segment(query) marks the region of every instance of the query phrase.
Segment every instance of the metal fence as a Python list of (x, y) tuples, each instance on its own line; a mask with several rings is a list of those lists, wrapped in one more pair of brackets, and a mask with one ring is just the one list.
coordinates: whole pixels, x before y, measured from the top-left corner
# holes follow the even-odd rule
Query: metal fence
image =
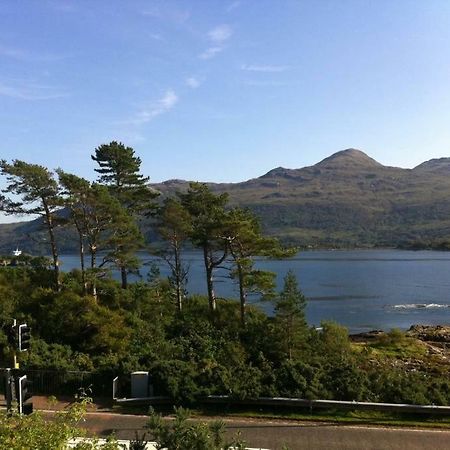
[[(89, 396), (104, 397), (112, 398), (112, 385), (113, 373), (103, 373), (83, 371), (68, 371), (46, 370), (18, 370), (19, 375), (27, 375), (27, 377), (32, 383), (32, 390), (34, 395), (74, 395), (84, 390)], [(0, 394), (4, 394), (5, 388), (4, 378), (5, 373), (5, 369), (0, 369), (0, 374), (2, 381), (0, 384)]]

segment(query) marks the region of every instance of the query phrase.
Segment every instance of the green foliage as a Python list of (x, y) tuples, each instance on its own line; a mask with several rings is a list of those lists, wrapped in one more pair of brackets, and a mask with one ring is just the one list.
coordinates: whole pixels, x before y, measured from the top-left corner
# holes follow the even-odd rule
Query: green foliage
[(415, 358), (421, 356), (426, 356), (427, 350), (424, 344), (411, 337), (406, 336), (405, 333), (397, 329), (393, 329), (388, 333), (382, 334), (377, 340), (370, 345), (370, 348), (375, 350), (377, 354), (381, 354), (385, 356), (403, 358)]
[(296, 352), (300, 351), (302, 346), (305, 345), (308, 330), (305, 315), (306, 299), (298, 286), (297, 280), (295, 274), (289, 270), (284, 279), (284, 285), (282, 290), (275, 300), (275, 317), (274, 326), (276, 338), (281, 351), (291, 360)]
[(147, 446), (146, 436), (145, 432), (142, 436), (139, 436), (137, 431), (136, 431), (134, 440), (131, 440), (129, 446), (130, 450), (146, 450)]
[(233, 268), (231, 272), (231, 278), (237, 282), (239, 287), (239, 294), (241, 306), (241, 323), (245, 326), (246, 303), (248, 295), (258, 294), (264, 298), (268, 298), (273, 297), (275, 286), (275, 274), (269, 271), (257, 270), (254, 267), (254, 257), (259, 256), (274, 256), (280, 254), (280, 246), (276, 240), (262, 236), (261, 228), (257, 219), (250, 211), (235, 208), (227, 213), (225, 229), (223, 234), (226, 241), (228, 250), (232, 258)]
[(158, 212), (158, 218), (157, 231), (165, 243), (165, 247), (157, 249), (156, 254), (165, 260), (169, 267), (171, 272), (169, 279), (174, 291), (176, 304), (178, 311), (182, 311), (182, 304), (186, 294), (186, 286), (189, 267), (183, 263), (182, 256), (182, 249), (192, 232), (192, 226), (189, 213), (181, 204), (178, 200), (169, 198), (165, 200), (163, 205)]
[(47, 215), (47, 208), (52, 210), (59, 205), (59, 197), (58, 186), (51, 172), (46, 168), (42, 166), (34, 164), (30, 164), (20, 160), (14, 160), (12, 164), (8, 164), (5, 160), (0, 160), (0, 170), (2, 175), (6, 176), (9, 185), (2, 192), (13, 194), (21, 197), (22, 201), (14, 201), (4, 196), (0, 196), (1, 202), (1, 210), (9, 214), (36, 214)]
[[(56, 413), (54, 420), (46, 420), (38, 411), (30, 415), (15, 415), (9, 416), (4, 412), (0, 412), (0, 448), (11, 450), (31, 450), (38, 449), (65, 450), (70, 440), (85, 435), (84, 431), (77, 426), (82, 420), (86, 410), (86, 401), (73, 404), (67, 411)], [(102, 445), (98, 444), (98, 441), (82, 441), (73, 448), (80, 450), (94, 450), (98, 449), (107, 450), (119, 450), (120, 448), (114, 438), (110, 438), (106, 444)]]
[(383, 402), (401, 403), (418, 404), (418, 405), (431, 403), (427, 394), (427, 378), (425, 374), (414, 372), (408, 373), (393, 367), (380, 368), (375, 372), (371, 373), (372, 388), (379, 400)]
[(133, 212), (141, 211), (152, 207), (151, 200), (157, 196), (154, 191), (149, 190), (147, 186), (150, 177), (145, 177), (140, 173), (141, 159), (134, 154), (134, 150), (130, 147), (126, 147), (120, 142), (113, 141), (108, 144), (104, 144), (95, 149), (95, 154), (90, 157), (100, 166), (94, 170), (100, 174), (99, 182), (109, 187), (112, 193), (119, 201), (124, 206)]
[(162, 416), (155, 413), (153, 409), (150, 409), (150, 415), (148, 423), (146, 426), (150, 431), (156, 443), (157, 450), (167, 449), (188, 450), (228, 450), (232, 449), (241, 450), (245, 450), (245, 443), (238, 438), (231, 442), (225, 442), (225, 427), (223, 422), (211, 422), (209, 423), (188, 421), (190, 415), (188, 410), (181, 408), (175, 408), (175, 418), (172, 424), (163, 420)]
[[(0, 316), (5, 324), (11, 316), (27, 322), (33, 329), (32, 351), (20, 354), (22, 369), (80, 370), (124, 374), (137, 370), (149, 370), (157, 393), (169, 395), (179, 404), (196, 405), (200, 397), (210, 394), (227, 394), (237, 399), (248, 399), (260, 396), (292, 396), (296, 397), (448, 404), (450, 399), (446, 367), (422, 365), (417, 371), (405, 371), (397, 358), (425, 357), (424, 346), (413, 339), (395, 331), (371, 345), (371, 351), (356, 351), (350, 343), (346, 329), (332, 322), (324, 322), (320, 331), (307, 328), (304, 317), (304, 298), (292, 274), (286, 277), (286, 283), (276, 302), (276, 315), (272, 319), (254, 307), (248, 306), (245, 329), (240, 324), (240, 302), (219, 300), (217, 311), (211, 316), (207, 298), (200, 296), (187, 297), (180, 313), (174, 306), (170, 285), (157, 274), (151, 280), (134, 283), (125, 291), (120, 288), (120, 284), (106, 276), (98, 281), (98, 299), (82, 294), (79, 288), (80, 278), (68, 275), (61, 291), (56, 292), (34, 274), (30, 266), (0, 269)], [(10, 358), (4, 333), (0, 332), (0, 346), (3, 358)]]
[(190, 183), (187, 193), (178, 193), (182, 206), (189, 213), (191, 226), (190, 239), (193, 245), (201, 249), (203, 253), (210, 311), (216, 311), (216, 300), (213, 283), (213, 274), (214, 270), (221, 265), (227, 256), (227, 248), (226, 241), (223, 237), (226, 214), (225, 207), (228, 200), (228, 194), (224, 193), (225, 194), (215, 195), (205, 183)]
[(350, 342), (347, 328), (344, 327), (332, 321), (325, 321), (321, 323), (321, 330), (317, 336), (317, 347), (322, 354), (327, 356), (332, 360), (340, 360), (347, 357), (350, 354), (351, 350)]
[(296, 361), (289, 359), (282, 362), (275, 372), (276, 390), (279, 396), (286, 397), (291, 397), (313, 399), (321, 398), (324, 393), (319, 374), (320, 376), (322, 367), (313, 367), (299, 360)]
[(360, 369), (353, 358), (349, 358), (336, 361), (330, 362), (324, 367), (321, 376), (321, 383), (327, 390), (326, 397), (338, 400), (357, 401), (367, 401), (370, 397), (370, 393), (368, 385), (369, 381), (366, 373)]
[(85, 371), (90, 371), (94, 370), (94, 365), (89, 354), (74, 351), (71, 346), (55, 343), (48, 344), (47, 342), (41, 339), (32, 339), (32, 351), (21, 353), (19, 361), (26, 367), (30, 369), (39, 369), (44, 368), (47, 370), (72, 371), (78, 370)]
[[(4, 160), (0, 160), (0, 173), (6, 176), (8, 185), (2, 192), (12, 194), (12, 199), (0, 194), (0, 210), (7, 214), (32, 215), (40, 215), (44, 220), (48, 234), (53, 260), (55, 288), (60, 289), (60, 276), (58, 251), (54, 232), (55, 228), (62, 219), (55, 214), (61, 205), (61, 199), (59, 193), (59, 187), (51, 172), (46, 168), (42, 166), (34, 164), (30, 164), (19, 160), (14, 160), (13, 164), (9, 164)], [(17, 195), (20, 199), (19, 201), (15, 200)]]
[(109, 144), (104, 144), (95, 149), (95, 154), (90, 157), (100, 166), (94, 170), (100, 174), (99, 182), (107, 186), (113, 197), (117, 199), (122, 208), (115, 216), (114, 224), (110, 233), (108, 243), (114, 249), (108, 253), (107, 259), (113, 262), (121, 270), (122, 288), (128, 288), (127, 275), (129, 271), (136, 271), (139, 265), (139, 261), (135, 256), (136, 251), (143, 246), (143, 237), (136, 222), (136, 214), (150, 211), (154, 209), (153, 199), (159, 195), (147, 186), (149, 178), (140, 174), (141, 158), (134, 156), (134, 150), (130, 147), (126, 147), (120, 142), (113, 141)]

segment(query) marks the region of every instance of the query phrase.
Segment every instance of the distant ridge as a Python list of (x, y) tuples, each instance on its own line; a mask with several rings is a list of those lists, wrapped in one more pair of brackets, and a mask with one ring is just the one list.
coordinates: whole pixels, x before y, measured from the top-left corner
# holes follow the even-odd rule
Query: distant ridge
[[(229, 192), (231, 206), (239, 206), (251, 209), (260, 219), (265, 233), (278, 237), (286, 243), (310, 247), (355, 247), (430, 246), (441, 248), (447, 247), (443, 242), (450, 242), (450, 158), (431, 159), (410, 170), (382, 165), (360, 150), (350, 148), (333, 154), (312, 166), (295, 169), (276, 167), (258, 178), (238, 183), (207, 183), (215, 193)], [(10, 253), (10, 242), (28, 252), (46, 249), (46, 237), (37, 220), (32, 222), (0, 225), (0, 252)], [(165, 196), (171, 196), (188, 188), (188, 181), (173, 179), (151, 186)], [(61, 251), (76, 251), (75, 242), (66, 231), (60, 231)], [(144, 220), (145, 230), (151, 240), (155, 238), (150, 222)]]
[(450, 158), (444, 157), (445, 158), (432, 159), (421, 164), (417, 166), (412, 170), (417, 171), (427, 171), (442, 172), (450, 174)]
[(278, 177), (276, 176), (283, 177), (290, 176), (295, 175), (295, 174), (298, 169), (288, 169), (280, 166), (271, 170), (265, 174), (258, 178), (274, 177)]

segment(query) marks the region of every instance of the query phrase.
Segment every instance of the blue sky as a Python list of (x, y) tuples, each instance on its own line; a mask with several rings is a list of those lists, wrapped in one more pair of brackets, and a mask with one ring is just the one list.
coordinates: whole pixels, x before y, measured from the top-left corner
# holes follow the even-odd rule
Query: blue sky
[(143, 161), (142, 171), (156, 182), (172, 178), (234, 182), (256, 177), (277, 166), (296, 168), (315, 163), (334, 152), (349, 147), (360, 148), (383, 164), (410, 168), (429, 158), (450, 156), (450, 1), (381, 0), (371, 1), (331, 0), (147, 0), (137, 1), (3, 0), (0, 4), (0, 107), (1, 159), (20, 159), (70, 171), (94, 180), (92, 155), (96, 146), (117, 139), (134, 148)]

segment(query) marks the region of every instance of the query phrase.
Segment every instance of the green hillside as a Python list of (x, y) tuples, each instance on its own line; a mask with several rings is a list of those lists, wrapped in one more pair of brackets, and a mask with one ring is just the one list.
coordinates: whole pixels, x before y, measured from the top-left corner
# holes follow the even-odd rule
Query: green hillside
[[(287, 242), (302, 246), (325, 247), (387, 246), (408, 245), (419, 241), (426, 244), (450, 240), (450, 158), (435, 159), (425, 162), (413, 169), (405, 169), (383, 166), (359, 150), (349, 149), (334, 154), (313, 166), (297, 169), (275, 168), (263, 176), (240, 183), (226, 184), (209, 184), (215, 192), (229, 192), (232, 204), (250, 208), (259, 216), (266, 232)], [(45, 234), (41, 232), (38, 221), (26, 223), (0, 225), (0, 251), (9, 252), (12, 246), (18, 245), (26, 251), (45, 247)], [(188, 182), (181, 180), (171, 180), (152, 186), (164, 195), (170, 195), (187, 188)], [(68, 241), (67, 231), (62, 231), (62, 251), (71, 251), (72, 243)], [(147, 224), (146, 229), (150, 232), (151, 226)]]
[[(313, 166), (300, 169), (277, 168), (258, 178), (235, 184), (211, 184), (213, 190), (229, 192), (233, 203), (250, 208), (260, 217), (266, 232), (298, 245), (319, 246), (392, 246), (408, 244), (416, 241), (437, 242), (450, 238), (450, 157), (426, 162), (413, 169), (405, 169), (383, 166), (359, 150), (349, 149), (334, 154)], [(186, 184), (178, 180), (154, 186), (165, 193), (184, 188)]]

